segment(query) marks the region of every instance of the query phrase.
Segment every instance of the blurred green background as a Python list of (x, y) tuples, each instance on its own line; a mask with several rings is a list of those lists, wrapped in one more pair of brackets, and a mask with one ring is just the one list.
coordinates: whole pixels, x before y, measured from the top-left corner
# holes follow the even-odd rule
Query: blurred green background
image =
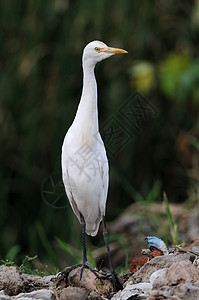
[[(199, 0), (177, 1), (120, 0), (110, 1), (100, 0), (90, 1), (50, 0), (46, 1), (36, 0), (0, 0), (0, 127), (0, 166), (0, 259), (14, 259), (19, 265), (26, 254), (31, 256), (38, 255), (41, 262), (61, 268), (71, 263), (72, 259), (61, 248), (56, 237), (73, 247), (73, 253), (81, 247), (80, 227), (63, 193), (60, 162), (61, 148), (64, 136), (74, 117), (81, 94), (82, 81), (81, 57), (84, 46), (92, 40), (101, 40), (112, 47), (121, 47), (128, 50), (128, 55), (114, 57), (97, 65), (96, 70), (99, 95), (99, 117), (101, 126), (110, 120), (110, 116), (118, 116), (118, 112), (123, 103), (136, 92), (144, 96), (157, 113), (155, 117), (144, 119), (141, 112), (140, 130), (133, 133), (135, 139), (130, 141), (111, 157), (108, 152), (110, 164), (110, 184), (107, 208), (107, 221), (115, 219), (129, 204), (141, 200), (162, 202), (162, 189), (166, 191), (169, 202), (182, 202), (189, 198), (190, 184), (198, 185), (199, 112)], [(88, 241), (91, 249), (103, 245), (100, 235)]]

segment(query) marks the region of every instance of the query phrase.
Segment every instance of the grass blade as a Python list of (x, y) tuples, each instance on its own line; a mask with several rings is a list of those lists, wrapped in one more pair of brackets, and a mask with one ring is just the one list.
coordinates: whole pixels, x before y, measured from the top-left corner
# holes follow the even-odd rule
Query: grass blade
[(56, 240), (59, 244), (72, 258), (78, 263), (79, 263), (79, 258), (75, 255), (73, 253), (70, 249), (67, 244), (62, 241), (57, 237), (55, 237)]

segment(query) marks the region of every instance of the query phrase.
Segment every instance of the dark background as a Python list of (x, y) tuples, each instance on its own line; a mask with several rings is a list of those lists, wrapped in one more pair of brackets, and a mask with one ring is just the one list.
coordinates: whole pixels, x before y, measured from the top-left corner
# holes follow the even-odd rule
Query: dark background
[[(99, 98), (99, 117), (101, 130), (107, 149), (110, 165), (110, 184), (107, 208), (107, 221), (112, 220), (132, 203), (141, 200), (150, 202), (162, 200), (162, 190), (166, 191), (169, 201), (181, 203), (189, 198), (190, 187), (198, 185), (198, 159), (199, 137), (198, 131), (199, 85), (199, 1), (154, 1), (117, 0), (113, 1), (27, 0), (1, 0), (0, 5), (0, 145), (0, 258), (15, 260), (19, 265), (26, 254), (32, 256), (37, 255), (42, 263), (62, 268), (72, 261), (61, 249), (57, 237), (72, 247), (74, 254), (78, 256), (81, 250), (80, 228), (63, 192), (60, 162), (61, 148), (64, 136), (74, 117), (81, 94), (82, 82), (81, 55), (86, 44), (93, 40), (100, 40), (111, 46), (127, 49), (129, 54), (115, 56), (97, 65), (96, 70)], [(88, 241), (91, 249), (103, 244), (99, 236)], [(120, 112), (129, 103), (130, 111), (124, 109), (124, 115)], [(145, 106), (140, 108), (140, 102)]]

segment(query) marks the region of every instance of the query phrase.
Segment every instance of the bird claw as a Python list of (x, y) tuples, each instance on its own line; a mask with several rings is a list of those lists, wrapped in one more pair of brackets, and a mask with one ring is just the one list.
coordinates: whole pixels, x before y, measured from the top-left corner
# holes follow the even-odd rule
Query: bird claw
[(118, 292), (116, 291), (121, 290), (123, 289), (123, 285), (119, 278), (118, 277), (115, 271), (111, 273), (113, 285), (114, 292)]
[(79, 267), (81, 267), (80, 276), (80, 281), (82, 278), (84, 269), (86, 268), (90, 270), (96, 277), (95, 279), (104, 280), (109, 278), (112, 277), (113, 289), (115, 293), (117, 291), (123, 289), (123, 286), (115, 271), (111, 272), (113, 273), (108, 273), (101, 275), (99, 275), (97, 271), (92, 268), (89, 264), (87, 260), (86, 262), (82, 264), (78, 264), (65, 268), (62, 272), (58, 273), (58, 276), (64, 275), (64, 276), (66, 280), (68, 278), (68, 274), (73, 270)]
[(69, 273), (73, 270), (83, 265), (81, 264), (77, 264), (72, 266), (67, 267), (62, 271), (57, 274), (57, 276), (62, 276), (62, 275), (66, 278), (67, 278)]
[(103, 276), (101, 276), (96, 272), (98, 271), (96, 271), (92, 268), (88, 262), (87, 260), (85, 263), (83, 263), (81, 267), (80, 280), (82, 279), (83, 272), (85, 268), (89, 269), (96, 277), (96, 279), (100, 279), (101, 280)]
[(107, 279), (111, 277), (112, 279), (113, 286), (114, 292), (119, 291), (117, 290), (121, 290), (123, 289), (123, 285), (116, 273), (114, 270), (111, 274), (111, 272), (109, 273), (107, 273), (101, 276), (101, 279)]
[(67, 278), (69, 273), (73, 270), (79, 267), (81, 267), (80, 277), (80, 281), (82, 278), (84, 269), (86, 268), (90, 270), (96, 277), (96, 278), (102, 280), (100, 279), (105, 279), (103, 275), (101, 277), (89, 264), (87, 260), (86, 262), (82, 264), (78, 264), (65, 268), (62, 272), (58, 273), (58, 276), (64, 275), (65, 278)]

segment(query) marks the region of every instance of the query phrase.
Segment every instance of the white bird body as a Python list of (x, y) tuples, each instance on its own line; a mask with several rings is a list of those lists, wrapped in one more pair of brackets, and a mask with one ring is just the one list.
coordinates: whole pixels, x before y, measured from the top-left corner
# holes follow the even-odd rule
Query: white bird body
[(105, 215), (106, 202), (108, 189), (108, 162), (104, 145), (99, 132), (97, 101), (97, 86), (94, 73), (95, 64), (99, 61), (108, 57), (116, 53), (127, 53), (123, 49), (109, 48), (102, 42), (95, 41), (90, 43), (85, 47), (82, 58), (83, 68), (83, 87), (82, 94), (75, 118), (65, 137), (62, 148), (62, 174), (65, 190), (73, 210), (79, 221), (81, 222), (80, 213), (83, 217), (86, 225), (86, 234), (94, 236), (97, 234), (100, 222)]
[[(105, 210), (108, 187), (108, 163), (105, 150), (104, 145), (99, 143), (100, 136), (98, 132), (98, 139), (96, 139), (95, 134), (91, 129), (90, 134), (87, 132), (79, 133), (74, 123), (73, 124), (68, 131), (63, 145), (62, 152), (65, 155), (62, 155), (63, 180), (66, 192), (72, 208), (78, 219), (80, 222), (80, 212), (83, 216), (86, 224), (86, 233), (93, 236), (97, 234), (99, 224), (105, 214)], [(89, 151), (88, 154), (89, 159), (83, 160), (79, 152), (84, 149)]]

